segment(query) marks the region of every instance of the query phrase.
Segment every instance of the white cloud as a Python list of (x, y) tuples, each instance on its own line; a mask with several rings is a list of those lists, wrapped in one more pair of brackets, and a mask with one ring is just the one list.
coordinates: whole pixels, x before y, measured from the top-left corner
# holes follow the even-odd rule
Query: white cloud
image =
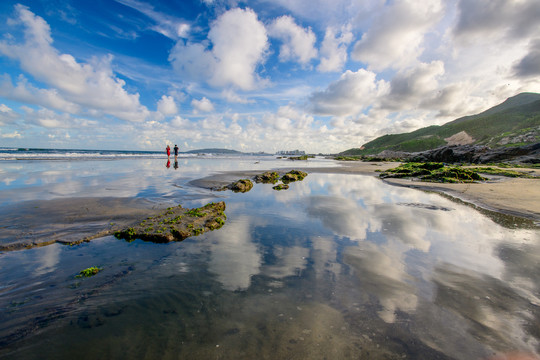
[(390, 86), (390, 92), (383, 101), (382, 107), (391, 110), (407, 110), (416, 107), (421, 101), (432, 97), (439, 87), (438, 79), (444, 74), (444, 64), (440, 61), (434, 61), (428, 64), (422, 63), (416, 67), (399, 72), (391, 81)]
[(236, 93), (231, 89), (224, 89), (221, 94), (223, 98), (225, 98), (228, 102), (233, 103), (239, 103), (244, 104), (249, 103), (253, 103), (254, 101), (241, 96)]
[(311, 107), (314, 112), (318, 114), (324, 115), (345, 116), (358, 114), (373, 104), (376, 98), (389, 90), (386, 82), (382, 80), (377, 81), (375, 73), (362, 69), (355, 72), (348, 70), (341, 75), (340, 79), (332, 83), (323, 91), (313, 93), (310, 98)]
[(293, 18), (289, 16), (281, 16), (272, 22), (269, 26), (269, 35), (278, 38), (283, 42), (280, 48), (279, 57), (280, 61), (296, 61), (304, 65), (310, 62), (311, 59), (317, 57), (317, 51), (314, 46), (316, 39), (315, 35), (310, 28), (305, 29), (296, 24)]
[(191, 103), (192, 107), (193, 105), (194, 111), (195, 113), (202, 112), (209, 112), (214, 111), (214, 107), (211, 101), (205, 97), (204, 96), (201, 100), (193, 99)]
[(419, 2), (414, 0), (398, 0), (386, 7), (374, 21), (372, 26), (355, 45), (351, 55), (353, 59), (368, 64), (369, 69), (380, 71), (389, 68), (400, 69), (412, 65), (423, 51), (422, 44), (427, 32), (441, 19), (444, 8), (439, 0), (432, 0)]
[(176, 115), (174, 114), (178, 113), (178, 108), (176, 103), (173, 97), (171, 96), (163, 95), (159, 101), (158, 102), (157, 107), (157, 111), (161, 114), (165, 116)]
[(174, 40), (181, 38), (187, 38), (192, 27), (186, 22), (166, 14), (160, 13), (154, 10), (154, 7), (146, 3), (135, 0), (115, 0), (122, 4), (138, 11), (145, 15), (157, 23), (150, 29), (154, 31)]
[(129, 94), (124, 88), (125, 82), (114, 75), (111, 67), (112, 55), (100, 59), (94, 58), (88, 63), (79, 63), (70, 54), (60, 54), (52, 45), (52, 39), (49, 25), (40, 17), (35, 15), (24, 6), (16, 5), (17, 18), (10, 21), (11, 25), (24, 25), (25, 40), (21, 43), (0, 42), (0, 53), (19, 61), (22, 68), (36, 79), (54, 88), (44, 91), (62, 97), (65, 101), (89, 108), (96, 111), (110, 114), (124, 120), (133, 121), (143, 121), (149, 113), (147, 109), (139, 103), (139, 94)]
[(0, 137), (4, 138), (9, 139), (21, 138), (22, 137), (20, 133), (16, 131), (15, 131), (11, 133), (0, 133)]
[(339, 34), (333, 27), (328, 27), (326, 30), (325, 36), (320, 49), (321, 57), (320, 63), (317, 68), (318, 71), (324, 72), (341, 71), (347, 60), (347, 47), (352, 42), (353, 38), (352, 32), (350, 30), (350, 26), (346, 27), (343, 27)]
[(181, 76), (185, 76), (189, 80), (202, 80), (213, 86), (220, 87), (231, 85), (244, 90), (250, 90), (264, 85), (264, 83), (255, 72), (256, 66), (264, 61), (265, 52), (268, 47), (267, 36), (264, 26), (258, 19), (254, 11), (250, 9), (243, 10), (238, 8), (228, 11), (220, 16), (211, 26), (208, 37), (212, 45), (210, 50), (206, 49), (208, 44), (196, 44), (179, 41), (171, 51), (169, 58), (174, 68)]

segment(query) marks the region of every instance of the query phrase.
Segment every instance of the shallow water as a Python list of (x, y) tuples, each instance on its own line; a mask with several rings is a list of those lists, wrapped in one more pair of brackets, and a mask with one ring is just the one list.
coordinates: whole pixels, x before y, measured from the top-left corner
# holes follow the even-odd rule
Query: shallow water
[[(57, 358), (196, 359), (218, 358), (229, 359), (383, 358), (388, 359), (481, 359), (500, 353), (521, 352), (540, 355), (540, 232), (536, 229), (503, 227), (476, 210), (431, 193), (389, 186), (375, 178), (367, 176), (311, 173), (303, 182), (293, 183), (288, 191), (276, 192), (269, 185), (257, 184), (249, 193), (213, 192), (187, 187), (188, 180), (220, 170), (252, 169), (251, 164), (224, 163), (216, 165), (202, 161), (200, 168), (186, 166), (184, 173), (163, 167), (161, 172), (155, 162), (135, 165), (142, 176), (133, 184), (131, 169), (109, 161), (94, 165), (87, 175), (81, 175), (81, 163), (71, 164), (78, 169), (59, 170), (54, 183), (36, 169), (36, 180), (20, 186), (20, 192), (32, 194), (33, 200), (55, 198), (59, 191), (47, 191), (64, 182), (63, 196), (74, 196), (74, 191), (106, 197), (108, 186), (126, 197), (150, 198), (152, 202), (179, 202), (187, 206), (200, 206), (219, 197), (227, 203), (225, 227), (179, 243), (157, 244), (136, 241), (129, 243), (109, 236), (76, 246), (53, 245), (27, 250), (0, 253), (0, 357), (21, 359)], [(92, 278), (78, 279), (74, 277), (81, 269), (97, 265), (104, 270)], [(2, 189), (2, 199), (9, 204), (17, 190), (22, 178)]]

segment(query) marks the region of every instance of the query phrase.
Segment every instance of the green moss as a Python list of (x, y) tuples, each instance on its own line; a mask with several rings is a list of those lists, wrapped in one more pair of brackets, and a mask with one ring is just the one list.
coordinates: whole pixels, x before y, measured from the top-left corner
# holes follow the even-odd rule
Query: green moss
[(474, 168), (469, 168), (469, 169), (478, 173), (481, 173), (495, 175), (510, 177), (515, 177), (534, 178), (538, 178), (522, 172), (511, 170), (504, 170), (499, 168), (487, 167), (476, 167)]
[(291, 182), (300, 181), (304, 179), (308, 174), (302, 171), (296, 170), (292, 170), (282, 176), (281, 180), (282, 180), (284, 184), (287, 184)]
[(285, 190), (289, 189), (289, 186), (286, 184), (279, 184), (275, 186), (274, 185), (273, 189), (278, 191)]
[(89, 277), (96, 275), (98, 273), (104, 269), (100, 268), (94, 266), (80, 271), (80, 272), (77, 276), (76, 274), (76, 278)]
[(417, 178), (423, 181), (436, 182), (444, 182), (449, 183), (482, 181), (487, 179), (483, 177), (473, 170), (456, 166), (446, 166), (442, 163), (416, 163), (410, 162), (384, 172), (379, 175), (382, 178), (399, 178), (412, 177)]
[(202, 217), (206, 215), (206, 213), (202, 212), (201, 209), (197, 208), (195, 208), (185, 212), (187, 213), (184, 213), (189, 216), (196, 217)]

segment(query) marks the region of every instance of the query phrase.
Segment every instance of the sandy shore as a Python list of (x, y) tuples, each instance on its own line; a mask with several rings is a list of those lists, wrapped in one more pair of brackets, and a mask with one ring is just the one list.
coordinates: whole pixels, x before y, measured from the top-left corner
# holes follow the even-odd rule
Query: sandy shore
[[(489, 176), (490, 180), (482, 183), (466, 184), (449, 184), (414, 181), (407, 179), (387, 179), (383, 181), (393, 185), (443, 193), (486, 209), (516, 216), (528, 218), (540, 223), (540, 179), (514, 178), (498, 176)], [(325, 170), (333, 170), (333, 172), (352, 173), (378, 176), (377, 168), (382, 171), (398, 166), (394, 163), (343, 162), (343, 167), (336, 169), (316, 169), (315, 172), (328, 172)], [(540, 169), (514, 169), (513, 170), (526, 172), (534, 176), (540, 177)]]

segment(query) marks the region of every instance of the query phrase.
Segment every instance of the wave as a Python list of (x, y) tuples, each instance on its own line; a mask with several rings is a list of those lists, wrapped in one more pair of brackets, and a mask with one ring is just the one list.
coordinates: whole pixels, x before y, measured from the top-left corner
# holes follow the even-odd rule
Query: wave
[[(4, 148), (0, 147), (0, 160), (76, 160), (105, 159), (145, 158), (166, 158), (165, 152), (151, 151), (134, 151), (112, 150), (91, 150), (69, 149), (51, 149), (29, 148)], [(189, 158), (197, 156), (196, 154), (188, 154), (182, 153), (178, 157), (185, 158)]]

